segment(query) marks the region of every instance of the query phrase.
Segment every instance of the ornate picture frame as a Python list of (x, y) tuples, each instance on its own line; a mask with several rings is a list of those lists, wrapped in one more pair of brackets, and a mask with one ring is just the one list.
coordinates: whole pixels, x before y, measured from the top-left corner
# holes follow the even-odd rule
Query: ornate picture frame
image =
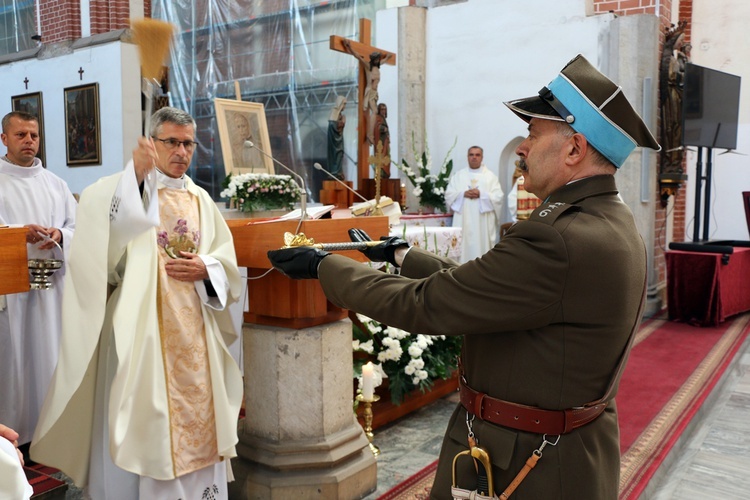
[(257, 173), (265, 173), (274, 174), (275, 170), (273, 165), (270, 141), (263, 103), (216, 98), (214, 102), (222, 153), (226, 174)]
[(100, 165), (102, 161), (101, 154), (101, 133), (98, 84), (94, 83), (64, 89), (65, 127), (66, 161), (68, 166)]
[(39, 133), (40, 139), (38, 152), (36, 156), (41, 160), (42, 165), (46, 167), (45, 144), (44, 122), (43, 103), (42, 92), (35, 92), (11, 97), (13, 111), (23, 111), (31, 114), (37, 117), (39, 125)]

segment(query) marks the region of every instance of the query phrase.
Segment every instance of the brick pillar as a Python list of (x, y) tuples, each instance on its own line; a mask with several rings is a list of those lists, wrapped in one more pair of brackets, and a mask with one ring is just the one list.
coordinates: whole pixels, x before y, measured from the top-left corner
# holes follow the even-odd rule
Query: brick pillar
[[(130, 27), (130, 6), (128, 0), (90, 0), (91, 33), (93, 35)], [(150, 3), (143, 10), (150, 9)], [(150, 18), (150, 11), (148, 15)]]

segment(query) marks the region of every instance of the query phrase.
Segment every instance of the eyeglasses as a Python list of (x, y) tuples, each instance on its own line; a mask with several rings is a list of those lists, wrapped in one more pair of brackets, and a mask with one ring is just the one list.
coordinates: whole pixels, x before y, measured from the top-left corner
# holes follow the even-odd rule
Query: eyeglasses
[(191, 152), (194, 150), (198, 143), (194, 141), (190, 140), (181, 141), (173, 138), (162, 139), (155, 137), (151, 137), (154, 139), (163, 143), (167, 149), (171, 150), (179, 148), (180, 145), (184, 146), (184, 147), (187, 152)]

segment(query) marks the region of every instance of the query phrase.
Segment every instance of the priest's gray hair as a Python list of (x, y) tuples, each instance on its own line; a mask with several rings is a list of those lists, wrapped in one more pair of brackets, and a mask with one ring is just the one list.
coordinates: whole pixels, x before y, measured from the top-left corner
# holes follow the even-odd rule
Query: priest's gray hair
[(153, 137), (157, 136), (161, 128), (164, 123), (171, 123), (180, 126), (192, 126), (195, 133), (197, 128), (196, 123), (192, 116), (186, 112), (177, 108), (171, 107), (164, 107), (155, 112), (151, 117), (149, 134)]

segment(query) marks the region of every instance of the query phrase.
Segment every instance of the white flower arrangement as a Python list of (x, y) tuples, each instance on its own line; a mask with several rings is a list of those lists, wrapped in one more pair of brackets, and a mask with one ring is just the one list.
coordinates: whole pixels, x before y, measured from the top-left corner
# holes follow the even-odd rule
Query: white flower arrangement
[(221, 197), (230, 199), (238, 209), (248, 212), (278, 208), (291, 209), (296, 201), (300, 199), (301, 189), (294, 179), (289, 175), (276, 175), (264, 173), (247, 173), (234, 176), (229, 174), (222, 185), (226, 188), (220, 193)]
[[(384, 378), (389, 378), (389, 389), (392, 401), (396, 404), (400, 403), (405, 395), (415, 388), (425, 391), (431, 387), (433, 380), (440, 378), (447, 379), (456, 367), (457, 358), (460, 352), (461, 337), (431, 336), (419, 334), (413, 335), (403, 330), (382, 324), (361, 314), (356, 314), (365, 331), (355, 325), (353, 343), (353, 350), (373, 356), (377, 361), (374, 365), (374, 386), (380, 386)], [(361, 390), (362, 386), (361, 367), (367, 360), (355, 360), (354, 372)]]
[(437, 175), (432, 173), (432, 161), (428, 146), (425, 141), (425, 151), (421, 154), (417, 152), (414, 137), (412, 135), (412, 150), (414, 158), (414, 168), (410, 167), (407, 161), (402, 159), (401, 164), (396, 164), (397, 168), (407, 176), (413, 186), (413, 193), (419, 200), (421, 206), (436, 208), (445, 213), (447, 209), (445, 203), (445, 190), (448, 185), (453, 166), (450, 155), (456, 144), (457, 139), (448, 152)]

